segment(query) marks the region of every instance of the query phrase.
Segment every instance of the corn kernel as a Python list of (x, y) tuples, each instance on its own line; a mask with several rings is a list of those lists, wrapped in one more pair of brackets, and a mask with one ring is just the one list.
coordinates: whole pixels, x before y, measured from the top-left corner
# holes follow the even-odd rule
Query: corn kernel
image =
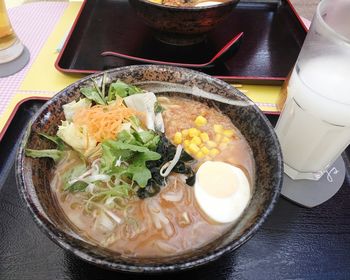
[(184, 140), (184, 144), (183, 142), (185, 148), (188, 148), (191, 142), (189, 141), (191, 140)]
[(205, 156), (203, 152), (199, 151), (200, 152), (196, 153), (196, 158), (200, 159), (204, 157)]
[(206, 132), (202, 132), (201, 134), (200, 132), (200, 138), (201, 138), (203, 142), (205, 142), (209, 141), (209, 136)]
[(192, 143), (189, 145), (189, 150), (190, 152), (195, 154), (195, 153), (199, 152), (200, 149), (196, 144)]
[(193, 143), (197, 145), (200, 145), (202, 142), (200, 138), (201, 137), (195, 136), (194, 136), (191, 141)]
[(199, 127), (207, 124), (207, 119), (202, 116), (198, 116), (195, 120), (194, 123)]
[(183, 137), (187, 137), (189, 133), (188, 129), (183, 129), (182, 132), (181, 131)]
[(215, 133), (222, 133), (223, 131), (223, 126), (221, 125), (215, 125), (213, 126), (214, 128)]
[(221, 141), (223, 142), (221, 143), (229, 143), (231, 140), (227, 137), (223, 137)]
[(174, 144), (175, 144), (177, 145), (182, 143), (182, 134), (180, 132), (176, 132), (174, 136)]
[(234, 135), (234, 131), (232, 130), (224, 130), (223, 132), (224, 136), (228, 137), (232, 137)]
[(204, 155), (208, 155), (210, 152), (210, 150), (206, 147), (202, 147), (201, 150), (202, 151)]
[(189, 136), (192, 137), (198, 136), (200, 135), (200, 131), (196, 128), (191, 128), (187, 131), (189, 131)]
[(206, 142), (206, 144), (209, 148), (213, 148), (217, 147), (217, 143), (213, 141), (210, 140)]
[(215, 156), (219, 154), (220, 151), (217, 149), (215, 148), (210, 150), (210, 154), (211, 156)]
[(219, 141), (220, 143), (222, 139), (222, 135), (218, 134), (215, 136), (215, 142), (219, 143)]

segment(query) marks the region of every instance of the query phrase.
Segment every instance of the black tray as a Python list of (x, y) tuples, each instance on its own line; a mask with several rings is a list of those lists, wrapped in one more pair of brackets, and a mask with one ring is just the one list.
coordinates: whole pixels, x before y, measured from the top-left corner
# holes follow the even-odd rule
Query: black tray
[(130, 6), (127, 0), (85, 0), (81, 10), (74, 24), (63, 48), (56, 62), (56, 67), (62, 72), (89, 73), (132, 64), (132, 62), (112, 57), (101, 57), (100, 53), (107, 50), (120, 52), (126, 54), (158, 60), (191, 63), (199, 63), (207, 61), (235, 35), (243, 30), (244, 36), (238, 51), (223, 63), (209, 69), (202, 69), (207, 73), (228, 80), (258, 80), (279, 81), (284, 79), (292, 68), (297, 58), (306, 34), (306, 29), (288, 0), (265, 1), (241, 1), (232, 13), (227, 21), (210, 33), (207, 40), (203, 43), (188, 47), (171, 46), (157, 41), (152, 35), (152, 31), (140, 21)]
[[(311, 209), (303, 208), (295, 205), (284, 199), (280, 199), (273, 212), (267, 221), (253, 238), (235, 251), (225, 255), (218, 260), (202, 267), (185, 272), (155, 276), (143, 275), (134, 275), (103, 270), (81, 260), (57, 246), (44, 234), (37, 227), (19, 196), (16, 186), (14, 170), (15, 153), (23, 130), (29, 120), (45, 101), (31, 100), (22, 104), (19, 108), (0, 143), (0, 279), (31, 279), (85, 279), (154, 279), (241, 279), (318, 279), (350, 279), (350, 174), (348, 170), (345, 183), (341, 189), (332, 199), (318, 207)], [(344, 155), (347, 171), (350, 167), (348, 157), (350, 150)], [(268, 116), (272, 122), (276, 121), (277, 116)]]

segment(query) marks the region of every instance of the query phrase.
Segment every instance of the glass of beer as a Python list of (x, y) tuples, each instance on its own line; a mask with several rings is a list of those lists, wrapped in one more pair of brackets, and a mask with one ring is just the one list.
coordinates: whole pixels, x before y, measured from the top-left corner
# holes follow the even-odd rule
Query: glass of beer
[(276, 131), (281, 145), (284, 159), (285, 173), (294, 180), (299, 179), (319, 180), (326, 170), (341, 154), (350, 143), (350, 0), (323, 0), (319, 4), (303, 46), (286, 87), (287, 98), (276, 127)]
[(22, 54), (24, 47), (16, 35), (11, 25), (7, 12), (4, 0), (0, 0), (0, 64), (7, 63), (14, 60)]

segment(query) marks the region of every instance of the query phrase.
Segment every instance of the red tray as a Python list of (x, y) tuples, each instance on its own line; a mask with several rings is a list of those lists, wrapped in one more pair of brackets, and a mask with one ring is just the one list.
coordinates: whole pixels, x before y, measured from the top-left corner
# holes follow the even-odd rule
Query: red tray
[(62, 72), (79, 73), (92, 73), (112, 68), (134, 64), (133, 62), (113, 57), (103, 57), (99, 54), (106, 50), (112, 50), (130, 55), (158, 60), (191, 63), (200, 63), (208, 60), (236, 34), (243, 31), (244, 36), (238, 49), (230, 58), (214, 67), (201, 70), (206, 73), (225, 80), (242, 81), (252, 80), (256, 82), (279, 83), (285, 79), (295, 62), (306, 35), (307, 29), (288, 0), (259, 2), (253, 2), (241, 1), (226, 22), (210, 33), (206, 41), (196, 45), (184, 47), (167, 45), (156, 40), (152, 35), (152, 31), (139, 20), (127, 0), (85, 0), (56, 62), (56, 68)]

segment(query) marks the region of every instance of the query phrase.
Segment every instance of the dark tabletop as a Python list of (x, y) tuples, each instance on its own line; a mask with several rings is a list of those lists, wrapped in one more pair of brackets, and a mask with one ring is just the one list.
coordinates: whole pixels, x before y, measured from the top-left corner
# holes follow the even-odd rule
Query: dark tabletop
[[(312, 209), (302, 208), (282, 198), (267, 221), (254, 237), (234, 252), (229, 253), (211, 264), (189, 271), (179, 273), (158, 275), (134, 275), (107, 271), (86, 263), (57, 246), (37, 228), (19, 196), (15, 182), (13, 164), (15, 156), (16, 142), (27, 120), (40, 106), (43, 102), (35, 101), (30, 101), (21, 106), (6, 134), (0, 144), (0, 279), (133, 279), (137, 278), (146, 279), (239, 279), (350, 279), (350, 174), (348, 170), (344, 185), (333, 198), (320, 206)], [(348, 157), (344, 154), (347, 170), (350, 168)]]

